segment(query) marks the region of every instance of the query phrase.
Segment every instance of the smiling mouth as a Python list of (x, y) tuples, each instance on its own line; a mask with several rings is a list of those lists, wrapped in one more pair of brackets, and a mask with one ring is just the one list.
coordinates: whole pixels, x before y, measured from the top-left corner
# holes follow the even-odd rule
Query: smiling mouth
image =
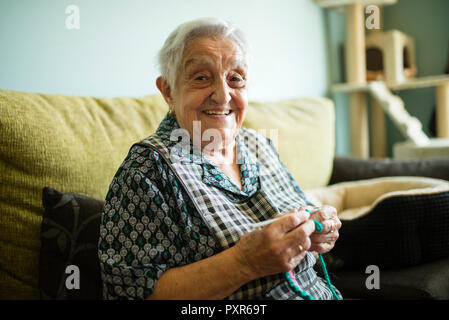
[(205, 114), (213, 116), (226, 116), (232, 113), (233, 112), (232, 110), (220, 111), (210, 110), (206, 110), (208, 111), (203, 111)]

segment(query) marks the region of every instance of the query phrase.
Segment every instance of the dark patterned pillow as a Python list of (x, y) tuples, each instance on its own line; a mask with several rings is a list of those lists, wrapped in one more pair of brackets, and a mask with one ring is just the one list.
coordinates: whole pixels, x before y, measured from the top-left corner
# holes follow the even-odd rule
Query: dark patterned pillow
[(43, 190), (43, 205), (45, 210), (41, 227), (41, 245), (39, 271), (39, 286), (42, 299), (102, 299), (102, 286), (97, 248), (101, 215), (104, 201), (75, 194), (59, 192), (46, 186)]

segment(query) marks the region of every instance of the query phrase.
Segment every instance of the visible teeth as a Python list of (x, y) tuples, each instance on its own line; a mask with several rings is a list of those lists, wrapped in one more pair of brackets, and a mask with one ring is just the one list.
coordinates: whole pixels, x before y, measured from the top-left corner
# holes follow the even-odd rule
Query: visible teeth
[(228, 115), (230, 112), (230, 110), (226, 111), (214, 111), (210, 110), (212, 111), (205, 111), (206, 114), (211, 115)]

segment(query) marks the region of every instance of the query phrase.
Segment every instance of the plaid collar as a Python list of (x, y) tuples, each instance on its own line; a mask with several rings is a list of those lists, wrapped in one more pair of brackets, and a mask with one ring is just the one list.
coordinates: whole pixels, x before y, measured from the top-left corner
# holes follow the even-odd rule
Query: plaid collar
[(242, 183), (242, 190), (234, 183), (229, 178), (219, 167), (214, 164), (206, 157), (194, 146), (192, 141), (185, 131), (180, 128), (175, 117), (167, 114), (160, 124), (156, 131), (163, 143), (170, 152), (170, 158), (173, 163), (181, 161), (194, 162), (202, 167), (202, 181), (206, 184), (211, 185), (229, 192), (243, 196), (250, 196), (259, 188), (259, 177), (260, 169), (256, 159), (252, 159), (249, 155), (249, 151), (240, 132), (236, 135), (237, 159), (239, 165)]

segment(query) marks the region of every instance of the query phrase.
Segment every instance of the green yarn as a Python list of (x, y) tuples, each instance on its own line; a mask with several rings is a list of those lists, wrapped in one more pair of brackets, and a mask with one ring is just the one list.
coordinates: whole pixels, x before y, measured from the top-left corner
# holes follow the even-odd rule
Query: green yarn
[(321, 232), (323, 231), (323, 227), (321, 223), (319, 221), (313, 220), (314, 222), (316, 231)]
[[(300, 289), (294, 282), (291, 278), (289, 271), (284, 274), (290, 288), (297, 294), (301, 297), (306, 300), (315, 300), (315, 298), (306, 292)], [(336, 300), (340, 300), (340, 298), (336, 292), (335, 291), (331, 283), (324, 260), (321, 254), (318, 254), (322, 270), (325, 277), (325, 279), (332, 293)], [(323, 231), (323, 227), (321, 223), (318, 221), (314, 220), (315, 227), (316, 231), (321, 232)]]
[(322, 255), (320, 254), (319, 253), (319, 257), (323, 273), (330, 289), (332, 293), (336, 299), (336, 300), (340, 300), (340, 298), (336, 292), (335, 291), (331, 283), (331, 281), (328, 274), (324, 260)]

